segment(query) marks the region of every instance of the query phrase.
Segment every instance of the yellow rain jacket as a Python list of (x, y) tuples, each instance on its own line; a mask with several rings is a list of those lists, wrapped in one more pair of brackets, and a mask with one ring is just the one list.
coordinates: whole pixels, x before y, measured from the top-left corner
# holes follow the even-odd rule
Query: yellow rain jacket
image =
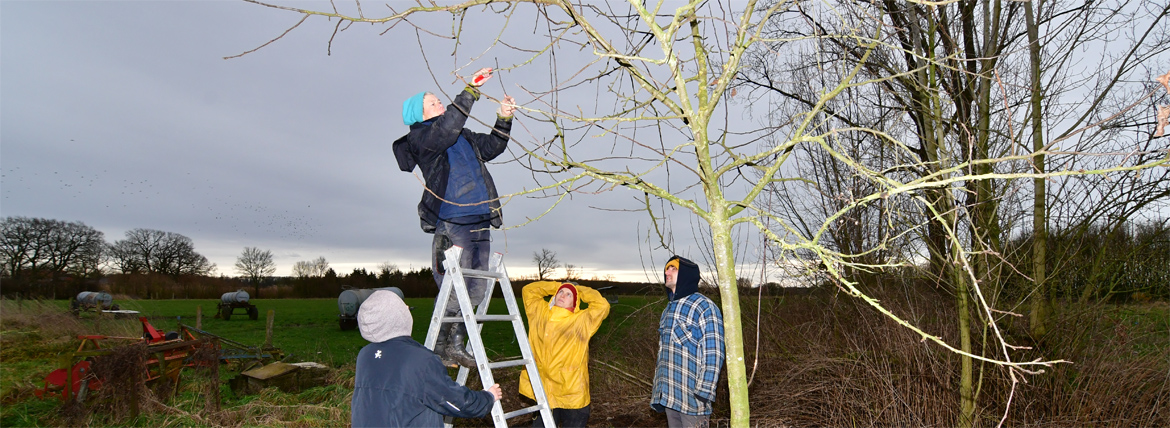
[[(575, 286), (577, 298), (574, 311), (551, 305), (549, 298), (555, 294), (564, 283), (551, 281), (538, 281), (524, 287), (522, 293), (529, 326), (529, 340), (550, 408), (579, 409), (590, 404), (588, 365), (588, 350), (589, 340), (609, 313), (611, 305), (597, 291), (585, 286)], [(519, 393), (535, 400), (528, 372), (524, 369), (519, 382)], [(581, 309), (582, 300), (589, 306), (585, 309)]]

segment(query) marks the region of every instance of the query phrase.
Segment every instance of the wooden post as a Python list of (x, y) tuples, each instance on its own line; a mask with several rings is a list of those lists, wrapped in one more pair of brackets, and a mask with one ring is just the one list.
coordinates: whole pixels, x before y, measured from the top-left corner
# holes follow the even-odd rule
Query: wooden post
[(202, 310), (201, 306), (197, 306), (196, 318), (195, 327), (197, 329), (202, 329), (201, 321), (202, 319)]
[(274, 321), (274, 310), (270, 309), (267, 313), (266, 334), (265, 347), (272, 347), (272, 341)]

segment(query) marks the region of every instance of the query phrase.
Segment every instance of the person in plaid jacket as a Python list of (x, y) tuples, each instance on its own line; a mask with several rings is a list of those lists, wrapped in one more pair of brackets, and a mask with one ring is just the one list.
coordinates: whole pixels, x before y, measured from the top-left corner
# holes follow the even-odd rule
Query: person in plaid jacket
[(724, 358), (723, 320), (719, 307), (707, 297), (697, 292), (700, 277), (697, 265), (686, 258), (674, 256), (667, 262), (664, 275), (669, 302), (661, 317), (659, 325), (659, 350), (654, 379), (651, 406), (655, 411), (666, 413), (669, 427), (707, 427), (716, 395), (716, 388)]

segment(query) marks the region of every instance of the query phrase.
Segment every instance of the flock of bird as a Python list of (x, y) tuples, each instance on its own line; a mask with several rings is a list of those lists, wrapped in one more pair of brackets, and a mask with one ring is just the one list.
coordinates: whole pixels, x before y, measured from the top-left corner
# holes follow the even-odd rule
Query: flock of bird
[[(178, 182), (173, 176), (155, 178), (133, 177), (111, 173), (110, 169), (89, 172), (77, 171), (45, 171), (19, 166), (4, 165), (0, 178), (3, 216), (39, 217), (90, 224), (110, 224), (127, 230), (141, 227), (183, 234), (212, 233), (235, 236), (300, 241), (315, 238), (319, 233), (310, 204), (295, 208), (280, 200), (267, 205), (254, 195), (235, 193), (243, 189), (222, 188), (206, 183), (208, 177), (186, 172)], [(151, 224), (134, 224), (135, 219), (146, 219)]]

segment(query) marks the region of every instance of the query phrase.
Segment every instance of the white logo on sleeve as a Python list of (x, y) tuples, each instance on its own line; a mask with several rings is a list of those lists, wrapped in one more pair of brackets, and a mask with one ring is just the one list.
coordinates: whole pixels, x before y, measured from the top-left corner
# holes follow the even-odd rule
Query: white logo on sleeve
[(380, 359), (382, 355), (382, 351), (381, 350), (377, 350), (375, 354), (375, 358), (378, 359)]

